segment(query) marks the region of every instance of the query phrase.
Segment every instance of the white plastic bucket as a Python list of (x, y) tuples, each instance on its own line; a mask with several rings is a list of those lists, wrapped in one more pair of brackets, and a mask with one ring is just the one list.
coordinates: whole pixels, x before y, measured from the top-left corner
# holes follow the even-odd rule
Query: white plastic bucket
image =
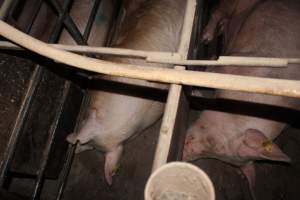
[(171, 162), (157, 169), (150, 177), (147, 182), (144, 193), (145, 200), (215, 200), (215, 193), (213, 185), (210, 179), (205, 172), (198, 167), (188, 163), (180, 162)]

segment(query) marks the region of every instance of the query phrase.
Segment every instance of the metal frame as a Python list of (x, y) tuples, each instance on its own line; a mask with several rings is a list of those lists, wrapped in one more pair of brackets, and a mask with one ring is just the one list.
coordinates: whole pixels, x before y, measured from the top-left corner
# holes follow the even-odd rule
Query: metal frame
[[(153, 62), (178, 64), (181, 65), (241, 65), (254, 66), (254, 65), (279, 67), (286, 66), (290, 63), (300, 63), (300, 59), (278, 58), (259, 58), (222, 57), (217, 61), (191, 61), (187, 60), (191, 35), (196, 7), (196, 0), (187, 0), (186, 12), (179, 49), (177, 53), (167, 52), (169, 53), (139, 51), (119, 49), (86, 47), (80, 46), (52, 45), (58, 49), (52, 48), (39, 42), (35, 41), (37, 45), (45, 49), (37, 50), (33, 47), (9, 36), (3, 32), (0, 33), (8, 38), (25, 47), (53, 59), (55, 54), (61, 54), (67, 58), (55, 57), (56, 60), (72, 66), (104, 74), (118, 76), (170, 83), (169, 93), (159, 137), (158, 145), (156, 151), (152, 170), (155, 170), (167, 162), (176, 120), (178, 116), (178, 110), (184, 96), (182, 89), (182, 84), (232, 90), (262, 93), (300, 98), (300, 82), (296, 81), (247, 77), (231, 75), (225, 75), (203, 72), (187, 72), (183, 66), (176, 66), (175, 69), (164, 69), (147, 67), (147, 69), (139, 66), (128, 65), (112, 63), (83, 57), (58, 50), (63, 49), (71, 51), (80, 52), (99, 53), (146, 58), (146, 60)], [(86, 43), (86, 35), (80, 35), (73, 22), (66, 12), (68, 6), (64, 5), (63, 9), (58, 8), (56, 0), (49, 0), (60, 15), (56, 30), (61, 29), (63, 23), (80, 45)], [(71, 164), (74, 151), (74, 147), (70, 147), (68, 155), (61, 179), (61, 185), (57, 199), (60, 199), (68, 172)], [(38, 194), (41, 186), (40, 180), (43, 176), (44, 171), (42, 170), (36, 185), (36, 189), (34, 194)], [(6, 43), (4, 47), (3, 42), (0, 47), (16, 49), (16, 47)], [(45, 156), (51, 148), (51, 138), (45, 153)], [(72, 58), (77, 59), (78, 63), (66, 60)], [(10, 27), (0, 24), (0, 30)], [(47, 164), (47, 160), (44, 160), (42, 167)], [(54, 31), (53, 35), (55, 35), (60, 31)], [(0, 181), (6, 176), (2, 174)], [(14, 153), (10, 152), (8, 158)], [(22, 35), (26, 39), (30, 39), (24, 35)], [(49, 55), (44, 52), (51, 52)], [(7, 170), (6, 166), (3, 171)], [(22, 115), (20, 114), (20, 120)]]
[[(90, 34), (95, 17), (101, 2), (101, 0), (95, 0), (83, 35), (79, 30), (68, 13), (68, 11), (72, 4), (73, 0), (65, 0), (62, 6), (60, 4), (57, 0), (44, 0), (55, 10), (58, 16), (55, 27), (48, 41), (50, 43), (54, 43), (58, 41), (61, 32), (64, 26), (78, 44), (86, 44)], [(13, 129), (12, 134), (8, 143), (7, 148), (4, 154), (4, 159), (0, 167), (0, 183), (2, 187), (6, 179), (16, 147), (19, 137), (21, 128), (25, 122), (26, 118), (26, 115), (32, 104), (32, 96), (36, 91), (44, 71), (43, 67), (39, 65), (36, 65), (24, 99)], [(39, 198), (43, 185), (44, 177), (52, 146), (53, 146), (53, 140), (57, 132), (56, 129), (60, 112), (57, 112), (57, 116), (55, 116), (54, 123), (51, 128), (51, 132), (47, 141), (40, 167), (37, 174), (34, 188), (31, 198), (34, 200)], [(75, 145), (69, 145), (62, 171), (59, 177), (58, 182), (57, 200), (61, 199), (73, 158), (75, 149)], [(9, 19), (9, 13), (11, 8), (13, 8), (14, 0), (5, 0), (0, 10), (0, 19)], [(58, 106), (60, 111), (62, 110), (66, 97), (69, 92), (71, 82), (66, 80), (62, 98)], [(23, 31), (27, 33), (29, 32), (32, 25), (37, 16), (38, 10), (33, 14), (28, 26)]]
[[(105, 47), (98, 47), (75, 45), (49, 44), (50, 46), (55, 48), (72, 52), (82, 53), (97, 54), (102, 54), (118, 56), (122, 56), (138, 58), (144, 58), (147, 62), (158, 63), (170, 64), (177, 65), (200, 66), (222, 66), (226, 65), (237, 66), (266, 67), (286, 67), (290, 64), (300, 64), (300, 58), (288, 58), (254, 57), (230, 56), (221, 56), (216, 60), (196, 60), (184, 59), (182, 54), (179, 53), (169, 52), (146, 51), (128, 49)], [(13, 50), (26, 50), (21, 47), (12, 43), (5, 41), (0, 41), (0, 49)]]

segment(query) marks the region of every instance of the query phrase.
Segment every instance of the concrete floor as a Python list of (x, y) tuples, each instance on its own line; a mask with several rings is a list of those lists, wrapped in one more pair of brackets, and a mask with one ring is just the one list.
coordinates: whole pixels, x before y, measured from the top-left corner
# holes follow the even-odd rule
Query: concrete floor
[[(67, 187), (64, 194), (64, 200), (90, 199), (121, 200), (143, 199), (143, 190), (151, 169), (160, 123), (160, 121), (139, 136), (128, 142), (125, 147), (125, 153), (122, 158), (121, 162), (121, 166), (117, 174), (114, 178), (114, 184), (110, 187), (104, 182), (103, 167), (103, 155), (95, 151), (90, 151), (81, 153), (76, 156), (74, 162), (69, 178)], [(290, 128), (283, 132), (276, 141), (282, 149), (285, 152), (291, 157), (293, 161), (290, 165), (286, 164), (266, 162), (260, 162), (255, 165), (257, 174), (257, 181), (254, 190), (257, 200), (295, 200), (299, 199), (300, 192), (298, 188), (300, 185), (300, 147), (300, 129)], [(213, 182), (215, 187), (217, 200), (251, 200), (246, 180), (237, 168), (216, 160), (210, 159), (202, 159), (193, 163), (203, 169), (209, 175)]]

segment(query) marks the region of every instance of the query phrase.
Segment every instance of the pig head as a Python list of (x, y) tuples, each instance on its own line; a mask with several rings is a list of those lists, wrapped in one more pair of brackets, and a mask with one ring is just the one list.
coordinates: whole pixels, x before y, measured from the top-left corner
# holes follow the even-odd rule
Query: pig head
[[(254, 160), (266, 160), (286, 162), (290, 162), (289, 157), (282, 152), (277, 145), (272, 142), (281, 132), (286, 125), (284, 121), (276, 120), (271, 114), (265, 113), (261, 115), (264, 111), (255, 106), (251, 106), (257, 114), (249, 115), (239, 112), (241, 109), (238, 104), (233, 103), (224, 110), (204, 110), (192, 126), (188, 129), (183, 154), (183, 160), (192, 160), (205, 157), (208, 158), (215, 158), (240, 167), (248, 179), (251, 186), (253, 186), (255, 179), (255, 172), (252, 164)], [(227, 22), (224, 30), (224, 34), (226, 41), (223, 50), (223, 55), (242, 56), (281, 57), (300, 57), (300, 21), (295, 19), (300, 18), (300, 2), (292, 0), (282, 1), (268, 1), (257, 2), (242, 12), (238, 10), (230, 10), (226, 13), (231, 13), (230, 18)], [(288, 108), (294, 110), (299, 110), (300, 106), (298, 99), (259, 94), (253, 94), (234, 91), (230, 91), (216, 90), (216, 99), (224, 99), (235, 102), (245, 102), (256, 105), (272, 106), (282, 108)], [(279, 69), (260, 67), (238, 67), (234, 66), (214, 67), (206, 68), (210, 72), (273, 78), (300, 80), (299, 65), (289, 65), (288, 67)], [(221, 1), (219, 6), (215, 12), (220, 13), (225, 13), (221, 10), (226, 8), (227, 1)], [(207, 26), (211, 26), (211, 20), (215, 20), (214, 13)], [(223, 20), (221, 16), (217, 21)]]

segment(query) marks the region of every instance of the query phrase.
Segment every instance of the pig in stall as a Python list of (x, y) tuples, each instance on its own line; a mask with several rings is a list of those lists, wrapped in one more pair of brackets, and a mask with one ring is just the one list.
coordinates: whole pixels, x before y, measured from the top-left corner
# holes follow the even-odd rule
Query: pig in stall
[[(260, 108), (263, 106), (272, 106), (275, 108), (288, 108), (297, 111), (300, 107), (300, 103), (299, 99), (284, 97), (233, 91), (216, 90), (215, 98), (219, 99), (232, 100), (232, 104), (224, 110), (204, 110), (196, 121), (188, 129), (183, 152), (183, 160), (188, 161), (194, 160), (200, 158), (215, 158), (239, 167), (247, 178), (251, 190), (255, 182), (255, 172), (253, 161), (258, 160), (265, 160), (287, 162), (291, 161), (289, 157), (272, 141), (278, 136), (287, 124), (284, 120), (277, 121), (278, 116), (273, 116), (261, 110), (256, 110), (256, 114), (251, 114), (243, 113), (247, 108), (241, 107), (233, 102), (242, 102), (256, 105)], [(223, 55), (234, 56), (279, 57), (300, 57), (300, 21), (298, 20), (300, 16), (300, 2), (293, 0), (278, 1), (276, 0), (268, 0), (264, 1), (254, 0), (241, 1), (235, 0), (227, 1), (221, 0), (218, 7), (214, 11), (202, 35), (202, 41), (207, 42), (211, 41), (218, 30), (224, 32), (224, 42)], [(299, 65), (293, 64), (285, 68), (251, 67), (237, 67), (235, 66), (211, 67), (206, 68), (210, 72), (273, 78), (299, 80), (300, 76)]]
[[(86, 144), (81, 149), (88, 149), (93, 148), (105, 152), (105, 167), (104, 165), (105, 177), (109, 185), (112, 184), (112, 177), (114, 174), (123, 150), (123, 142), (148, 127), (160, 118), (162, 114), (164, 106), (163, 102), (136, 96), (132, 96), (125, 93), (120, 94), (107, 91), (93, 90), (89, 90), (90, 102), (88, 107), (86, 120), (82, 124), (80, 130), (76, 133), (71, 134), (66, 138), (69, 142), (74, 144), (77, 140), (81, 144)], [(147, 1), (132, 1), (141, 4), (134, 8), (132, 14), (127, 12), (121, 32), (114, 47), (141, 50), (176, 52), (179, 41), (186, 1), (184, 0), (149, 0)], [(132, 85), (141, 86), (160, 86), (165, 89), (167, 86), (145, 81), (118, 77), (106, 77), (104, 78)], [(168, 65), (160, 65), (147, 63), (143, 60), (138, 59), (126, 58), (106, 57), (106, 59), (115, 62), (149, 66), (171, 67)], [(88, 44), (92, 45), (97, 45), (96, 36), (92, 36), (96, 40)]]

